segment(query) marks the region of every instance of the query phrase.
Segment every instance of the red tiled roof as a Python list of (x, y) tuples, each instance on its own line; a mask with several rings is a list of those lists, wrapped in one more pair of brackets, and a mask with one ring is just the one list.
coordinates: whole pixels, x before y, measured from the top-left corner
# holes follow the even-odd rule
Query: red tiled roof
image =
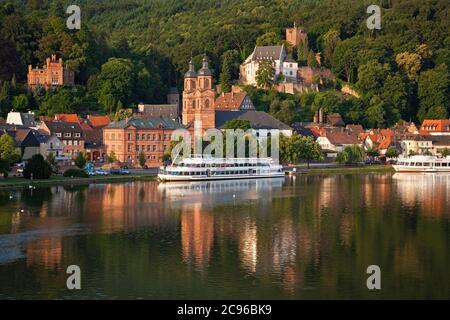
[(79, 122), (78, 115), (76, 114), (55, 114), (55, 119), (56, 121), (67, 122)]
[(343, 145), (360, 144), (360, 142), (357, 137), (357, 135), (346, 132), (335, 132), (331, 131), (333, 132), (328, 132), (327, 131), (326, 136), (330, 141), (333, 145)]
[(82, 122), (80, 124), (81, 128), (85, 131), (91, 131), (94, 129), (86, 123)]
[(88, 120), (91, 126), (95, 128), (107, 126), (111, 121), (109, 117), (107, 116), (88, 116)]
[(395, 133), (392, 129), (381, 129), (380, 132), (381, 135), (385, 137), (392, 137), (396, 134)]
[(242, 92), (236, 93), (230, 92), (222, 95), (215, 100), (215, 110), (239, 110), (240, 107), (242, 103), (246, 96), (246, 93)]
[(387, 137), (383, 139), (382, 140), (379, 145), (378, 148), (379, 150), (383, 150), (388, 149), (392, 142), (392, 141), (391, 137)]
[(424, 120), (420, 129), (422, 130), (438, 132), (450, 132), (450, 120)]

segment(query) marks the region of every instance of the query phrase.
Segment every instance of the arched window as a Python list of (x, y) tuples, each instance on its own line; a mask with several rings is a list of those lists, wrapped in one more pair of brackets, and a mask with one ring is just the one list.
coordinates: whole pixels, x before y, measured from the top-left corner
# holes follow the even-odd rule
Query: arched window
[(196, 102), (194, 99), (192, 102), (192, 108), (195, 109), (196, 107)]
[(209, 88), (209, 81), (210, 80), (206, 79), (204, 81), (204, 88)]
[(204, 102), (204, 104), (205, 108), (209, 108), (209, 101), (207, 98)]

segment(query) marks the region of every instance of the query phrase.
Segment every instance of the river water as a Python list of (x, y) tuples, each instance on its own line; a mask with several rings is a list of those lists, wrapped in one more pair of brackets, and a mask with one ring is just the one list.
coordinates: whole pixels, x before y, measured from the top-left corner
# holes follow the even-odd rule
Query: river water
[[(141, 299), (357, 299), (450, 298), (450, 175), (434, 174), (364, 174), (360, 175), (302, 175), (275, 179), (185, 183), (138, 182), (0, 190), (0, 299), (18, 298), (35, 299), (109, 299), (114, 298)], [(68, 290), (66, 268), (76, 264), (81, 270), (81, 290)], [(381, 290), (367, 290), (367, 268), (376, 264), (381, 270)]]

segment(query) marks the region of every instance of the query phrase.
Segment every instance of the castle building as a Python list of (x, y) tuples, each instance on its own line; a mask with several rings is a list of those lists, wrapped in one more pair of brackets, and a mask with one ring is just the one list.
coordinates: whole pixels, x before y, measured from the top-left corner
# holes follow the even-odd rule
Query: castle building
[(182, 123), (186, 126), (193, 126), (195, 121), (201, 121), (202, 130), (210, 129), (215, 127), (215, 115), (214, 104), (216, 93), (215, 89), (213, 87), (213, 76), (211, 71), (209, 68), (209, 62), (208, 57), (204, 56), (203, 61), (202, 68), (196, 73), (192, 58), (189, 64), (189, 69), (186, 73), (184, 79), (183, 103), (182, 112)]
[(74, 85), (75, 81), (75, 76), (73, 71), (63, 66), (63, 62), (61, 58), (57, 60), (56, 55), (52, 55), (51, 58), (46, 58), (46, 64), (41, 68), (33, 68), (32, 65), (29, 65), (27, 79), (28, 87), (33, 90), (37, 88), (42, 87), (47, 90), (66, 85)]
[(287, 56), (285, 45), (284, 44), (280, 46), (257, 46), (249, 57), (240, 65), (240, 82), (245, 85), (251, 85), (256, 86), (257, 84), (256, 78), (261, 61), (271, 61), (274, 69), (274, 78), (276, 79), (280, 77), (284, 78), (284, 82), (289, 83), (297, 83), (298, 62)]
[(286, 31), (286, 43), (293, 47), (297, 47), (300, 43), (306, 41), (307, 37), (307, 33), (305, 29), (300, 27), (297, 27), (295, 23), (293, 28), (287, 28)]

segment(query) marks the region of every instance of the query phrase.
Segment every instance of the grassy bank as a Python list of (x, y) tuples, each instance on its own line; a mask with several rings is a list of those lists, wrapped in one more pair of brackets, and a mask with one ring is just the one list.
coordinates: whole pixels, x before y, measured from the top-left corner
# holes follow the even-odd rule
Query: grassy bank
[(321, 168), (308, 169), (306, 168), (297, 168), (297, 172), (307, 174), (347, 174), (370, 173), (385, 173), (394, 172), (393, 167), (386, 165), (371, 165), (373, 166), (355, 167), (343, 167)]
[(75, 184), (103, 183), (115, 182), (134, 181), (147, 181), (155, 179), (156, 175), (152, 174), (133, 174), (129, 175), (120, 175), (98, 176), (91, 177), (85, 178), (74, 178), (58, 176), (53, 176), (49, 179), (45, 180), (29, 180), (22, 178), (14, 178), (0, 179), (0, 189), (15, 187), (22, 187), (31, 185), (34, 186), (41, 186)]

